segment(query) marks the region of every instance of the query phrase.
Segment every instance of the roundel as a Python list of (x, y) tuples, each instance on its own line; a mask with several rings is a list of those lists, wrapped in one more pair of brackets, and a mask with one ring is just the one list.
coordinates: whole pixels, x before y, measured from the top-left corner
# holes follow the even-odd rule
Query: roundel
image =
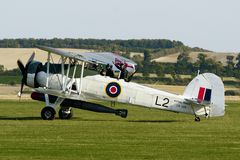
[(107, 84), (106, 89), (106, 94), (110, 97), (114, 98), (119, 96), (121, 92), (121, 86), (116, 82), (111, 82)]

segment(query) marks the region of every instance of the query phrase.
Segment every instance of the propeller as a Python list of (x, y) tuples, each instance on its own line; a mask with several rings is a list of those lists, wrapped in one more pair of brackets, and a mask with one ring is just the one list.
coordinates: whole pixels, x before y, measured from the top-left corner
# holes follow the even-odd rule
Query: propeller
[(31, 63), (33, 60), (35, 56), (35, 52), (34, 51), (28, 60), (25, 66), (25, 68), (21, 60), (19, 59), (17, 62), (17, 64), (22, 74), (22, 78), (20, 91), (18, 93), (18, 97), (22, 98), (21, 97), (23, 90), (24, 84), (27, 85), (27, 74), (28, 68)]

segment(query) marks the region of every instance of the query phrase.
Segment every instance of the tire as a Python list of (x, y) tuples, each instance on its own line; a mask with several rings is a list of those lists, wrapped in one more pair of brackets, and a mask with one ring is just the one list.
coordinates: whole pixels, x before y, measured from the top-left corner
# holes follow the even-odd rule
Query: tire
[(200, 122), (200, 117), (195, 117), (195, 121), (197, 122)]
[[(70, 108), (60, 108), (59, 111), (59, 118), (62, 119), (71, 119), (73, 116), (73, 110)], [(67, 113), (68, 112), (70, 113)]]
[(43, 108), (41, 112), (41, 116), (43, 120), (51, 120), (55, 119), (55, 116), (56, 112), (54, 108), (47, 106)]

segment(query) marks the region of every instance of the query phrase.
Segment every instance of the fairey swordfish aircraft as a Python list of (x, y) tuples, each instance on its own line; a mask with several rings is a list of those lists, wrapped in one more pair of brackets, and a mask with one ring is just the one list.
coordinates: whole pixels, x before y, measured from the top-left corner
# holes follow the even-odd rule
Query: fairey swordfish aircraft
[[(77, 108), (97, 112), (114, 114), (121, 117), (126, 118), (128, 113), (127, 109), (116, 109), (112, 108), (116, 102), (131, 104), (138, 106), (194, 115), (196, 121), (200, 121), (200, 116), (209, 117), (223, 116), (225, 112), (224, 87), (222, 80), (214, 74), (210, 73), (204, 73), (197, 76), (191, 81), (185, 89), (183, 95), (178, 95), (141, 85), (136, 83), (130, 82), (137, 69), (137, 64), (133, 61), (116, 54), (107, 52), (74, 53), (44, 46), (35, 46), (48, 53), (46, 64), (34, 60), (34, 52), (25, 65), (19, 60), (17, 62), (23, 76), (20, 92), (17, 94), (20, 98), (22, 93), (24, 84), (34, 89), (31, 95), (32, 100), (44, 101), (46, 106), (42, 109), (41, 114), (42, 119), (47, 120), (53, 120), (56, 114), (56, 110), (59, 106), (59, 119), (70, 119), (73, 115), (72, 108)], [(109, 101), (112, 107), (104, 106), (93, 100), (98, 100)], [(52, 57), (52, 53), (59, 55), (59, 61), (55, 63)], [(89, 75), (90, 71), (95, 71), (95, 75)]]

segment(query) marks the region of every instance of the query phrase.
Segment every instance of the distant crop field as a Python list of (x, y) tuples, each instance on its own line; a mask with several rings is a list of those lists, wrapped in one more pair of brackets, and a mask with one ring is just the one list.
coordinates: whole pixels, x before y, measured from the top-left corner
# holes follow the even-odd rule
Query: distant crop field
[[(234, 159), (238, 160), (240, 156), (240, 103), (228, 103), (226, 109), (226, 113), (224, 117), (206, 119), (202, 118), (200, 123), (194, 122), (192, 115), (179, 114), (157, 110), (151, 110), (123, 104), (117, 104), (116, 108), (125, 108), (129, 110), (129, 114), (127, 119), (123, 119), (112, 115), (96, 113), (74, 109), (75, 117), (71, 120), (63, 120), (45, 121), (41, 120), (40, 115), (41, 108), (44, 106), (44, 103), (29, 101), (11, 101), (1, 100), (0, 103), (0, 159), (6, 159), (10, 160), (15, 159), (27, 160), (31, 159), (46, 160), (58, 159), (59, 160), (72, 160), (81, 159), (85, 160), (94, 159), (121, 159), (125, 160), (140, 159), (160, 159), (169, 160), (176, 159), (180, 160), (193, 159), (216, 160)], [(101, 104), (108, 105), (108, 103), (100, 102)]]
[[(25, 64), (33, 52), (35, 52), (36, 53), (35, 60), (37, 60), (45, 63), (47, 59), (47, 52), (41, 50), (36, 48), (0, 48), (0, 57), (3, 57), (0, 59), (0, 63), (2, 66), (3, 64), (5, 68), (9, 70), (12, 69), (17, 68), (17, 60), (20, 59), (22, 60), (24, 64)], [(77, 49), (61, 49), (64, 50), (74, 52), (89, 52), (93, 50)], [(52, 54), (53, 56), (53, 60), (56, 62), (58, 62), (59, 58), (59, 56), (54, 54)]]
[[(20, 59), (22, 60), (24, 64), (25, 64), (33, 52), (35, 52), (36, 53), (35, 60), (37, 60), (44, 63), (47, 61), (47, 52), (44, 51), (36, 48), (0, 48), (0, 57), (4, 57), (0, 59), (0, 65), (4, 65), (5, 69), (10, 70), (16, 68), (17, 68), (17, 60)], [(63, 48), (59, 48), (62, 50), (68, 51), (76, 53), (83, 52), (92, 52), (95, 50), (87, 49), (79, 49)], [(59, 56), (54, 54), (52, 54), (54, 62), (57, 63), (59, 60)], [(131, 52), (132, 55), (141, 55), (144, 53)]]
[[(5, 68), (9, 70), (17, 67), (16, 60), (20, 59), (25, 63), (33, 52), (35, 51), (36, 53), (36, 59), (42, 62), (46, 62), (47, 56), (46, 52), (36, 48), (0, 48), (0, 57), (5, 57), (0, 59), (0, 64), (5, 66)], [(201, 53), (205, 54), (210, 58), (212, 58), (216, 60), (216, 61), (220, 61), (224, 64), (226, 64), (226, 56), (228, 55), (232, 55), (235, 57), (239, 54), (235, 53), (227, 53), (207, 52), (191, 52), (190, 55), (191, 61), (194, 62), (198, 59), (197, 58), (198, 54)], [(166, 63), (164, 62), (175, 63), (176, 63), (177, 59), (177, 58), (180, 53), (174, 53), (176, 54), (172, 54), (153, 59), (153, 61)], [(68, 48), (66, 49), (61, 49), (64, 50), (74, 52), (91, 52), (95, 50), (79, 49), (72, 49)], [(135, 55), (138, 55), (143, 56), (143, 53), (131, 52), (131, 57)], [(54, 55), (53, 57), (56, 62), (58, 61), (58, 56)]]
[[(239, 53), (224, 52), (226, 53), (218, 52), (191, 52), (189, 55), (191, 62), (196, 62), (197, 60), (197, 58), (198, 54), (202, 53), (208, 56), (207, 57), (207, 58), (211, 58), (217, 61), (219, 61), (223, 63), (225, 66), (226, 64), (226, 60), (227, 62), (226, 57), (227, 55), (231, 55), (234, 56), (234, 61), (236, 64), (236, 58), (238, 54)], [(177, 61), (177, 57), (178, 57), (180, 53), (174, 53), (176, 54), (172, 54), (160, 57), (152, 60), (153, 61), (165, 63), (176, 63)]]

